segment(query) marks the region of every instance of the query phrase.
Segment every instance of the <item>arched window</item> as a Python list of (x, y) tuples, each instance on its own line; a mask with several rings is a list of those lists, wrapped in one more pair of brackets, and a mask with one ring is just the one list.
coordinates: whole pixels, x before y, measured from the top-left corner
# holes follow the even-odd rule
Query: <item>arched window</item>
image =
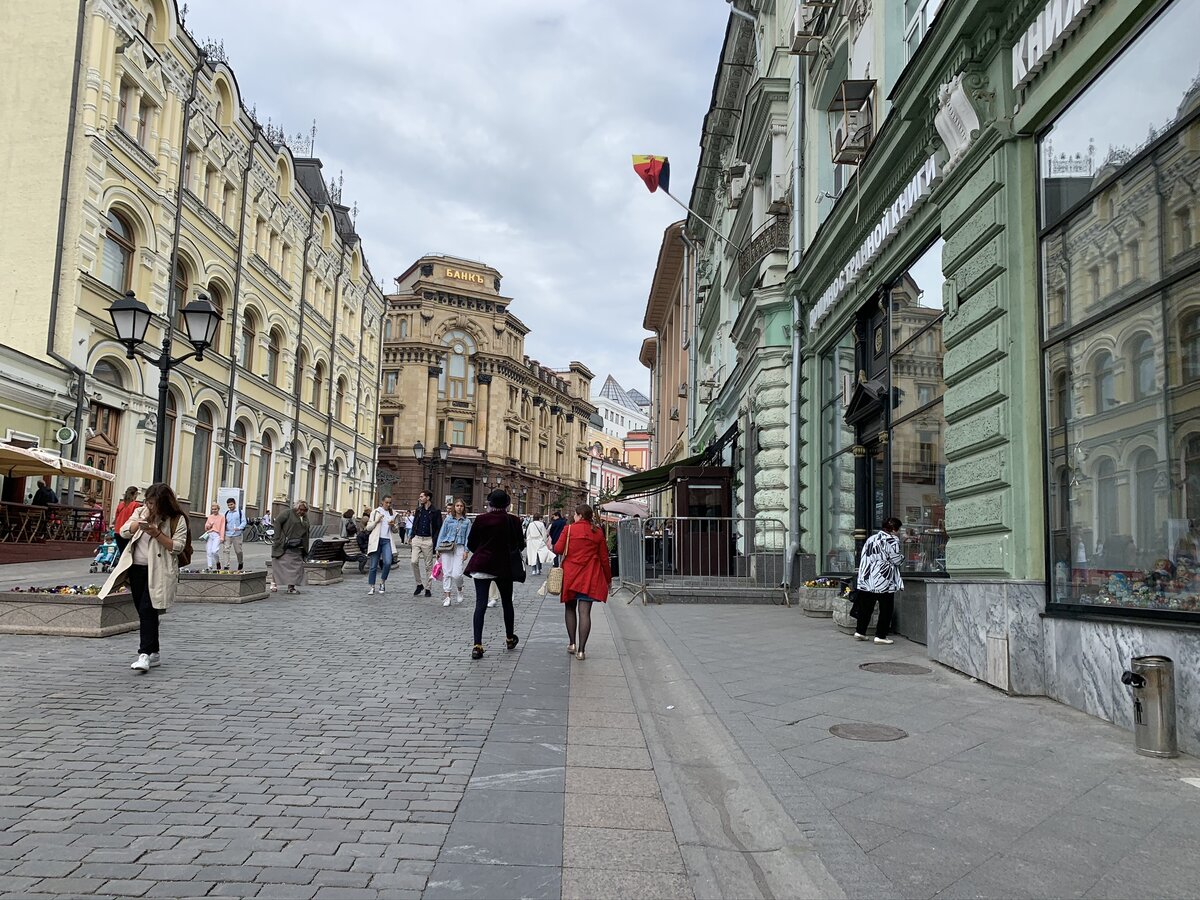
[(337, 382), (336, 389), (334, 412), (335, 419), (341, 423), (344, 415), (344, 411), (346, 387), (346, 381), (344, 377), (339, 377)]
[(319, 409), (321, 405), (322, 385), (325, 379), (325, 366), (323, 362), (318, 362), (315, 367), (311, 390), (311, 403), (313, 407)]
[(231, 477), (233, 486), (244, 487), (244, 480), (247, 446), (247, 433), (244, 423), (240, 421), (235, 425), (231, 451), (232, 455)]
[(281, 348), (280, 347), (281, 342), (279, 332), (273, 329), (270, 334), (268, 343), (267, 354), (267, 379), (271, 385), (278, 386), (278, 380)]
[(400, 320), (399, 329), (399, 337), (403, 339), (407, 338), (409, 333), (408, 320), (405, 318)]
[(164, 481), (169, 484), (173, 484), (173, 473), (175, 442), (175, 437), (177, 426), (177, 406), (174, 394), (168, 391), (166, 410), (166, 425), (165, 429), (166, 445), (164, 451)]
[(151, 12), (147, 14), (143, 23), (142, 34), (147, 41), (153, 42), (155, 30), (155, 21), (154, 14)]
[(306, 469), (306, 477), (307, 485), (305, 494), (310, 505), (316, 507), (316, 495), (315, 495), (317, 480), (317, 456), (316, 451), (313, 451), (309, 458)]
[(1102, 412), (1114, 408), (1117, 404), (1115, 385), (1115, 369), (1112, 356), (1107, 352), (1102, 352), (1097, 358), (1093, 370), (1095, 390), (1095, 400), (1096, 412)]
[(198, 408), (192, 451), (192, 458), (189, 495), (191, 510), (202, 512), (206, 510), (210, 458), (214, 419), (210, 407), (205, 403)]
[(340, 507), (340, 502), (342, 490), (342, 475), (341, 460), (335, 460), (333, 475), (333, 493), (332, 506), (336, 509)]
[(1134, 461), (1134, 482), (1136, 493), (1134, 500), (1134, 521), (1135, 527), (1134, 540), (1139, 550), (1148, 551), (1160, 544), (1156, 533), (1163, 521), (1156, 514), (1156, 503), (1154, 487), (1157, 475), (1158, 462), (1154, 450), (1144, 449), (1137, 454)]
[[(215, 309), (224, 316), (226, 308), (225, 297), (224, 293), (218, 284), (214, 282), (210, 282), (207, 288), (207, 295)], [(214, 349), (219, 347), (220, 329), (222, 320), (217, 322), (217, 328), (213, 336), (213, 340), (211, 345)]]
[(244, 368), (251, 368), (253, 361), (253, 356), (258, 326), (257, 317), (253, 310), (247, 309), (242, 319), (241, 342), (239, 356), (239, 364)]
[(134, 231), (122, 216), (110, 210), (106, 218), (107, 223), (102, 247), (100, 271), (100, 280), (117, 291), (123, 292), (130, 289), (134, 248)]
[(296, 379), (294, 387), (297, 402), (304, 400), (302, 388), (309, 364), (308, 355), (305, 349), (301, 348), (297, 358), (298, 367), (296, 371)]
[(1156, 393), (1157, 381), (1155, 366), (1155, 357), (1153, 343), (1148, 335), (1143, 334), (1137, 338), (1133, 345), (1131, 355), (1133, 360), (1134, 378), (1134, 393), (1135, 399), (1144, 399), (1152, 396)]
[(273, 442), (269, 434), (264, 434), (260, 451), (257, 500), (259, 514), (269, 510), (270, 498), (270, 488), (273, 472)]
[(1185, 449), (1184, 458), (1185, 495), (1183, 504), (1188, 518), (1200, 522), (1200, 436), (1193, 436), (1188, 439)]
[(1066, 371), (1060, 371), (1054, 376), (1053, 387), (1053, 422), (1056, 427), (1065, 427), (1069, 419), (1069, 396), (1068, 377)]
[(389, 342), (392, 338), (392, 333), (393, 329), (392, 322), (390, 318), (384, 320), (384, 340)]
[[(176, 310), (181, 310), (186, 301), (188, 289), (188, 281), (187, 272), (182, 259), (177, 259), (171, 289), (172, 297), (172, 301)], [(182, 316), (179, 324), (182, 325)]]
[(1183, 381), (1188, 382), (1200, 380), (1200, 312), (1192, 312), (1184, 319), (1181, 336), (1181, 351), (1183, 363)]
[(96, 380), (120, 389), (124, 389), (124, 380), (121, 370), (112, 362), (106, 359), (101, 359), (96, 362), (93, 368), (93, 377)]
[(1105, 459), (1098, 465), (1096, 479), (1096, 532), (1102, 542), (1119, 531), (1115, 464), (1109, 459)]
[(474, 396), (474, 379), (475, 367), (470, 358), (475, 352), (475, 345), (470, 336), (462, 331), (456, 330), (447, 333), (442, 339), (442, 344), (448, 348), (445, 371), (442, 376), (440, 386), (442, 396), (454, 400), (466, 400)]

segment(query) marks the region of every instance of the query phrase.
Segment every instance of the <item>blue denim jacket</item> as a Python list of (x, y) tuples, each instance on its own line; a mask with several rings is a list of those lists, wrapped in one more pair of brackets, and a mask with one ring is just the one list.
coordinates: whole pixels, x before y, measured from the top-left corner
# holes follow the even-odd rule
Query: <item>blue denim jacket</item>
[(436, 542), (437, 545), (450, 542), (464, 546), (467, 544), (471, 523), (467, 518), (460, 519), (446, 518), (443, 523)]

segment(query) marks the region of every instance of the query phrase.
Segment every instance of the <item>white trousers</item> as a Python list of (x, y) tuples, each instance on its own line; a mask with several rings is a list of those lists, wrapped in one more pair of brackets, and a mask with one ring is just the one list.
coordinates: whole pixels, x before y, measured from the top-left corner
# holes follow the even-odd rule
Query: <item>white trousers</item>
[(448, 595), (457, 592), (458, 596), (462, 597), (464, 559), (466, 550), (464, 546), (458, 544), (452, 553), (441, 553), (440, 557), (443, 573), (443, 592)]

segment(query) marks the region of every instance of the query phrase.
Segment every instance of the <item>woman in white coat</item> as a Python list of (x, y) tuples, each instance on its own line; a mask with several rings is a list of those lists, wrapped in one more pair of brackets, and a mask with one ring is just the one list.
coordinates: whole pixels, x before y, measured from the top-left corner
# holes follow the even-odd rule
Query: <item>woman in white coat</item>
[(368, 537), (368, 553), (370, 560), (370, 568), (368, 576), (368, 595), (375, 595), (377, 574), (381, 576), (378, 588), (380, 594), (385, 593), (387, 581), (396, 551), (396, 527), (399, 514), (392, 509), (392, 499), (390, 495), (382, 498), (380, 505), (373, 511), (367, 525)]
[(548, 527), (541, 518), (532, 518), (525, 529), (526, 551), (527, 561), (534, 575), (540, 574), (543, 564), (552, 563), (554, 556), (550, 543)]
[(121, 533), (129, 542), (99, 594), (102, 599), (127, 583), (140, 619), (140, 638), (138, 656), (130, 668), (143, 674), (160, 664), (159, 618), (174, 602), (178, 580), (179, 556), (188, 541), (188, 522), (171, 488), (163, 483), (156, 483), (146, 490), (145, 504), (134, 511), (121, 527)]

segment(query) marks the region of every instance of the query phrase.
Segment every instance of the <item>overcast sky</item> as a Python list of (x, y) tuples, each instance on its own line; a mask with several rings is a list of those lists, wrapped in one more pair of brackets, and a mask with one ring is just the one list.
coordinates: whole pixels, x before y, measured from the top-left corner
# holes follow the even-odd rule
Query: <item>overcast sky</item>
[(533, 329), (526, 342), (527, 354), (554, 368), (579, 358), (596, 372), (596, 389), (610, 371), (625, 386), (648, 392), (649, 374), (638, 362), (643, 314), (663, 229), (683, 213), (667, 196), (648, 192), (631, 169), (631, 153), (662, 153), (672, 159), (673, 193), (686, 201), (693, 178), (700, 134), (729, 12), (723, 0), (567, 0), (339, 0), (190, 0), (186, 24), (196, 37), (222, 39), (246, 104), (292, 133), (318, 125), (315, 152), (324, 162), (327, 180), (345, 171), (344, 204), (359, 203), (358, 229), (372, 273), (388, 282), (425, 252), (446, 253), (486, 262), (501, 271), (513, 313)]

